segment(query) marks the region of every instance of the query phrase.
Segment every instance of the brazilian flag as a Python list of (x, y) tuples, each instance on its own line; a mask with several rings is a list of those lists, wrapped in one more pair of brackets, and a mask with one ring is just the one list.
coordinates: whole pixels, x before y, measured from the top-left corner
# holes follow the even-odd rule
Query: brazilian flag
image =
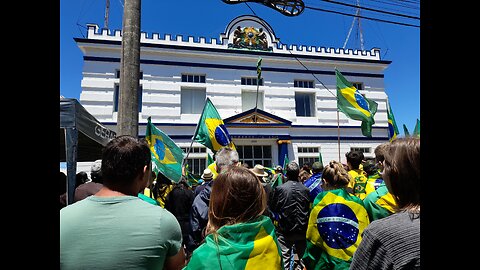
[(374, 101), (368, 99), (362, 95), (360, 93), (351, 83), (347, 81), (339, 71), (335, 69), (336, 76), (337, 90), (337, 106), (338, 110), (344, 113), (348, 117), (354, 120), (362, 121), (361, 128), (363, 136), (372, 137), (371, 132), (372, 126), (375, 122), (374, 120), (374, 116), (377, 110), (378, 104)]
[(214, 160), (212, 156), (209, 155), (211, 154), (207, 153), (207, 166), (208, 166), (214, 163)]
[(170, 137), (154, 126), (151, 122), (151, 117), (148, 117), (148, 121), (146, 129), (146, 133), (145, 137), (149, 146), (152, 158), (152, 169), (156, 174), (161, 173), (171, 180), (177, 183), (180, 181), (182, 174), (182, 167), (181, 167), (184, 157), (184, 153), (182, 149), (176, 145), (174, 141)]
[(415, 127), (413, 133), (414, 136), (416, 136), (420, 137), (420, 121), (421, 120), (417, 119)]
[(248, 222), (222, 226), (215, 234), (206, 235), (205, 242), (194, 251), (188, 264), (183, 270), (203, 269), (218, 270), (216, 269), (243, 270), (251, 270), (284, 269), (280, 246), (278, 244), (274, 226), (272, 222), (268, 217), (261, 215), (260, 217)]
[(303, 259), (308, 269), (349, 269), (353, 255), (362, 239), (361, 235), (369, 223), (368, 215), (362, 201), (358, 197), (351, 195), (343, 188), (328, 191), (324, 191), (318, 194), (314, 201), (312, 210), (310, 214), (306, 236), (307, 240), (307, 246), (304, 254)]
[(405, 124), (403, 124), (404, 133), (405, 137), (409, 137), (410, 135), (408, 130)]
[(185, 169), (184, 171), (187, 182), (187, 183), (191, 188), (192, 184), (198, 184), (198, 183), (200, 179), (197, 179), (190, 170), (189, 167), (189, 163), (185, 164)]
[(371, 221), (386, 217), (396, 212), (397, 206), (395, 200), (392, 194), (388, 190), (385, 184), (386, 183), (382, 183), (375, 191), (367, 195), (367, 196), (363, 201), (366, 209), (369, 216), (370, 221)]
[(260, 56), (257, 62), (257, 84), (259, 84), (261, 77), (261, 67), (262, 59)]
[(286, 177), (287, 166), (290, 162), (287, 154), (285, 154), (283, 166), (283, 173)]
[(221, 148), (227, 146), (235, 150), (236, 149), (232, 141), (231, 137), (226, 128), (223, 121), (218, 112), (208, 97), (205, 104), (203, 109), (202, 114), (197, 125), (197, 128), (194, 137), (194, 141), (198, 142), (203, 145), (210, 149), (215, 153), (217, 151)]
[(390, 104), (388, 101), (387, 111), (388, 123), (389, 141), (391, 141), (395, 139), (398, 136), (399, 132), (396, 122), (394, 117), (393, 112), (390, 106)]

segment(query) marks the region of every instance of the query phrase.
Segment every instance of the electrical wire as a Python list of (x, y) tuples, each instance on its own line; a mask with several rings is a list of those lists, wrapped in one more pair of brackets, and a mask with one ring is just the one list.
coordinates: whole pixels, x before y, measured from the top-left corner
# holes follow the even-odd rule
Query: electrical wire
[(371, 20), (388, 23), (406, 26), (415, 27), (419, 28), (421, 26), (417, 25), (399, 22), (390, 21), (376, 18), (369, 17), (358, 15), (350, 14), (336, 11), (313, 7), (305, 6), (306, 9), (310, 9), (313, 10), (326, 12), (338, 14), (348, 16), (366, 19)]
[(366, 10), (371, 11), (387, 14), (397, 16), (404, 17), (408, 18), (415, 19), (419, 20), (420, 18), (418, 17), (406, 15), (403, 14), (386, 11), (384, 11), (376, 9), (354, 5), (341, 2), (334, 1), (330, 0), (322, 0), (322, 1), (334, 4), (342, 5), (352, 7)]

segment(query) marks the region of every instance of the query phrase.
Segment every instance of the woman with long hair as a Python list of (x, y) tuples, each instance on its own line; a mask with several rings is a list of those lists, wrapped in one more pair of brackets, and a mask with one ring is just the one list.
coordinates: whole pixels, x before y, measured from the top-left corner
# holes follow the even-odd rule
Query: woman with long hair
[(354, 256), (350, 269), (420, 269), (420, 145), (420, 139), (416, 137), (397, 138), (388, 145), (385, 151), (383, 177), (389, 192), (393, 195), (398, 209), (392, 215), (374, 221), (364, 230), (363, 239)]
[(262, 214), (265, 210), (267, 205), (266, 196), (263, 186), (254, 173), (247, 169), (239, 166), (231, 166), (218, 175), (212, 188), (209, 206), (208, 221), (205, 242), (194, 251), (190, 260), (185, 269), (246, 269), (261, 269), (283, 269), (283, 263), (273, 224), (270, 219)]

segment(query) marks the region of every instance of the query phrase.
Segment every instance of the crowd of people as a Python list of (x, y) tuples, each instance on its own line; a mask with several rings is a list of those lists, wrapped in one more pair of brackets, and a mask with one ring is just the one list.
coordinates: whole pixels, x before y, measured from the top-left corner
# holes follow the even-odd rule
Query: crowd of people
[(325, 164), (314, 162), (311, 166), (293, 161), (270, 170), (261, 164), (255, 164), (251, 169), (240, 162), (238, 152), (225, 146), (215, 153), (214, 162), (204, 170), (200, 181), (193, 185), (184, 176), (177, 184), (161, 174), (152, 173), (150, 150), (145, 141), (128, 136), (120, 136), (111, 140), (102, 151), (102, 159), (94, 162), (91, 169), (91, 181), (82, 174), (75, 190), (75, 202), (65, 207), (65, 175), (60, 174), (60, 269), (123, 269), (127, 268), (148, 269), (282, 269), (286, 270), (357, 269), (420, 269), (420, 139), (416, 137), (399, 138), (376, 147), (374, 159), (365, 158), (362, 152), (352, 151), (345, 154), (346, 164), (333, 160)]

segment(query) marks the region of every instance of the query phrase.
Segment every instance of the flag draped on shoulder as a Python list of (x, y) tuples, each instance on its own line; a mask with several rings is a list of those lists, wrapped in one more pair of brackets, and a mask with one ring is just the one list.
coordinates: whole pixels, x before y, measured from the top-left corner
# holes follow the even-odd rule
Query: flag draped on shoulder
[(377, 110), (378, 105), (375, 101), (368, 99), (362, 95), (360, 93), (351, 83), (347, 81), (339, 71), (335, 69), (336, 76), (337, 94), (337, 106), (338, 110), (344, 113), (348, 117), (354, 120), (362, 121), (361, 128), (363, 136), (371, 137), (372, 126), (375, 122), (374, 120), (374, 116)]
[(157, 174), (160, 172), (169, 179), (177, 183), (180, 181), (182, 174), (182, 164), (184, 156), (183, 150), (175, 144), (175, 143), (170, 137), (154, 126), (151, 122), (151, 118), (149, 117), (146, 129), (146, 133), (145, 137), (150, 149), (152, 160), (152, 170)]
[(362, 233), (369, 223), (369, 218), (362, 201), (358, 197), (352, 196), (344, 189), (334, 189), (336, 190), (324, 191), (318, 194), (314, 201), (310, 215), (306, 234), (307, 242), (307, 247), (304, 254), (303, 259), (308, 269), (332, 269), (332, 264), (336, 265), (335, 269), (349, 269), (353, 255), (362, 239)]
[(378, 188), (373, 192), (368, 195), (363, 201), (370, 220), (371, 221), (386, 217), (394, 213), (397, 209), (397, 205), (393, 196), (388, 190), (385, 183), (381, 183)]
[(395, 139), (398, 136), (399, 132), (394, 116), (394, 115), (389, 102), (387, 102), (388, 106), (387, 107), (388, 127), (389, 137), (389, 141), (391, 141)]
[(218, 112), (209, 98), (207, 98), (201, 115), (197, 127), (196, 132), (194, 136), (194, 140), (210, 149), (215, 153), (217, 151), (221, 148), (227, 146), (235, 150), (236, 150), (235, 146), (232, 141), (231, 137), (225, 126), (223, 121)]
[(184, 270), (198, 269), (210, 269), (214, 270), (221, 269), (242, 270), (265, 269), (283, 269), (283, 262), (280, 249), (275, 232), (275, 228), (270, 218), (263, 215), (256, 219), (248, 222), (222, 226), (217, 232), (216, 240), (214, 234), (207, 235), (204, 243), (196, 249)]

